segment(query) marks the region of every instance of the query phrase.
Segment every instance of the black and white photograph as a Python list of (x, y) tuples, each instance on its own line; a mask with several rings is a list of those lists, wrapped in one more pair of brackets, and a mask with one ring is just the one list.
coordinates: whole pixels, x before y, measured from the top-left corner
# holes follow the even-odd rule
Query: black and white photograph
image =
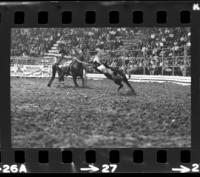
[(12, 28), (10, 46), (10, 79), (11, 143), (13, 148), (166, 148), (191, 147), (191, 38), (191, 32), (190, 27), (103, 27), (71, 28)]

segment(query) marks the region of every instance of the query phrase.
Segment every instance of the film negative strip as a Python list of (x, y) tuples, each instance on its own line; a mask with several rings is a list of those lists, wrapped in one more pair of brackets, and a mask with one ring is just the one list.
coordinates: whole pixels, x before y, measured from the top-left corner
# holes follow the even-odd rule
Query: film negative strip
[(200, 61), (200, 2), (184, 1), (164, 2), (91, 2), (60, 2), (55, 1), (51, 2), (20, 2), (0, 3), (0, 25), (1, 93), (0, 146), (0, 173), (34, 173), (43, 172), (72, 173), (133, 173), (138, 172), (189, 173), (199, 173), (200, 167), (200, 143), (199, 139), (200, 131)]

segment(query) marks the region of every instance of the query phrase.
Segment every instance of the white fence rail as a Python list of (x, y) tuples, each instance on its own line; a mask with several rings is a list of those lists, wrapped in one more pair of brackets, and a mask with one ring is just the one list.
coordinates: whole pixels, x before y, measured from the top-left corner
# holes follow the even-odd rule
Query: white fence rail
[(50, 65), (46, 66), (42, 65), (15, 65), (10, 67), (10, 76), (13, 77), (51, 77), (52, 70), (52, 66)]
[[(10, 67), (10, 76), (13, 77), (28, 77), (43, 78), (47, 77), (47, 78), (51, 77), (52, 70), (51, 65), (46, 66), (40, 65), (27, 65), (19, 66), (15, 65), (17, 66)], [(131, 75), (131, 77), (130, 81), (139, 82), (170, 82), (185, 85), (190, 85), (191, 83), (191, 77), (177, 76), (173, 76), (155, 75)], [(103, 74), (99, 74), (87, 73), (86, 75), (88, 79), (99, 80), (106, 78)]]

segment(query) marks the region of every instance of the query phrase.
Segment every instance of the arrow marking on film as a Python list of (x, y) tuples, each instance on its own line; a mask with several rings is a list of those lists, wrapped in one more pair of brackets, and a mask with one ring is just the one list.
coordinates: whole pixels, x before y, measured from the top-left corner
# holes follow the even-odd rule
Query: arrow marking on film
[(89, 165), (89, 167), (87, 168), (80, 168), (81, 171), (89, 171), (94, 172), (99, 171), (99, 168), (94, 166), (95, 165)]
[(180, 165), (180, 168), (172, 168), (172, 171), (177, 171), (181, 173), (185, 173), (190, 172), (190, 168), (186, 167), (182, 165)]

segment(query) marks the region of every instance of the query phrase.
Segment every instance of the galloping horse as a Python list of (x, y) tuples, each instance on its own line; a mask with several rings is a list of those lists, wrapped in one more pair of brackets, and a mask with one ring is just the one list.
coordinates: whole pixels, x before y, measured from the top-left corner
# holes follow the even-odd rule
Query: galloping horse
[(72, 76), (75, 87), (79, 87), (77, 83), (77, 77), (80, 77), (82, 80), (82, 86), (85, 87), (84, 74), (84, 69), (85, 71), (82, 61), (83, 61), (83, 57), (78, 58), (80, 59), (73, 59), (73, 61), (71, 61), (71, 63), (67, 66), (60, 66), (57, 64), (52, 65), (52, 76), (48, 84), (48, 87), (50, 87), (52, 83), (55, 78), (56, 72), (58, 72), (58, 76), (59, 76), (58, 78), (59, 82), (64, 81), (64, 76), (72, 75), (70, 76)]
[(99, 62), (101, 61), (98, 61), (92, 60), (94, 69), (100, 73), (104, 74), (108, 79), (113, 80), (118, 86), (119, 84), (118, 90), (117, 88), (118, 92), (119, 92), (119, 91), (123, 86), (122, 82), (126, 83), (127, 85), (135, 96), (136, 94), (135, 90), (134, 90), (126, 77), (126, 76), (123, 71), (116, 68), (111, 67), (109, 66), (105, 63), (103, 64)]

